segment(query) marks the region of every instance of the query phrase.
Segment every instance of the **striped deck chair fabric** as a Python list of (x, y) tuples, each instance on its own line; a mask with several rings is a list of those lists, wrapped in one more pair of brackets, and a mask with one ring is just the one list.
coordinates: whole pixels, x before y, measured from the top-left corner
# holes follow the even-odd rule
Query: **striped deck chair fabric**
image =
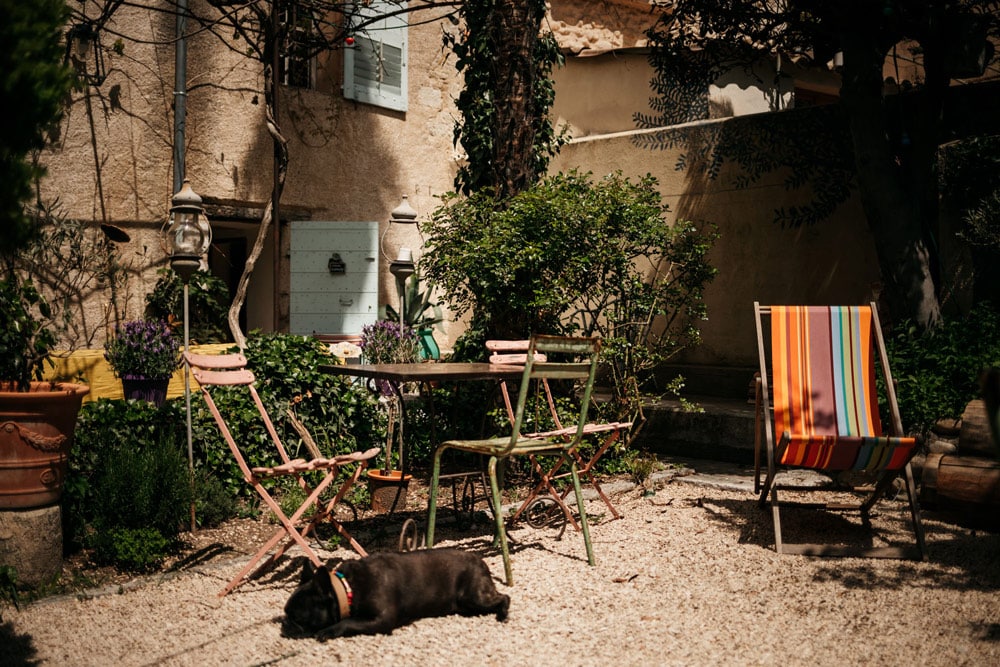
[(910, 437), (883, 437), (879, 412), (872, 335), (872, 309), (867, 306), (780, 306), (771, 308), (772, 324), (772, 349), (775, 435), (785, 435), (788, 444), (779, 462), (784, 465), (834, 471), (854, 470), (874, 473), (884, 470), (901, 470), (912, 456), (917, 441)]
[[(856, 555), (900, 558), (904, 557), (925, 558), (925, 547), (910, 460), (918, 449), (916, 438), (902, 436), (902, 426), (875, 306), (765, 306), (755, 303), (760, 372), (756, 382), (755, 485), (761, 507), (772, 505), (777, 552), (832, 556)], [(917, 548), (888, 547), (859, 548), (851, 545), (785, 544), (782, 540), (779, 506), (797, 506), (830, 511), (859, 511), (866, 522), (871, 508), (883, 498), (899, 476), (903, 476)], [(860, 503), (804, 503), (779, 499), (778, 489), (805, 491), (810, 489), (782, 486), (777, 479), (777, 467), (813, 469), (827, 473), (864, 472), (868, 497)], [(881, 362), (891, 420), (890, 435), (883, 432), (876, 381), (876, 360)], [(764, 320), (769, 320), (769, 348), (766, 344)]]

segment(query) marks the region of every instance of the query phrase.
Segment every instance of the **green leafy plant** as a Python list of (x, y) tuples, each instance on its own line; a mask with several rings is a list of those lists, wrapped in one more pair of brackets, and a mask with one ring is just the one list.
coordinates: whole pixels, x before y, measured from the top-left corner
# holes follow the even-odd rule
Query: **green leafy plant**
[(456, 345), (455, 359), (484, 358), (483, 341), (489, 338), (525, 338), (531, 333), (570, 333), (601, 336), (605, 342), (601, 357), (609, 365), (617, 410), (623, 415), (635, 413), (640, 393), (658, 389), (653, 370), (685, 348), (699, 342), (698, 322), (707, 316), (702, 292), (717, 272), (707, 259), (717, 232), (683, 220), (668, 224), (665, 218), (668, 210), (651, 175), (635, 182), (616, 173), (595, 181), (588, 175), (572, 172), (551, 176), (506, 201), (481, 191), (463, 199), (452, 193), (424, 226), (427, 248), (421, 260), (422, 271), (441, 289), (458, 315), (471, 314), (470, 329)]
[[(112, 564), (122, 569), (143, 571), (156, 566), (168, 552), (189, 517), (192, 495), (191, 479), (180, 430), (165, 423), (162, 413), (142, 403), (104, 400), (101, 406), (82, 411), (77, 437), (79, 453), (72, 454), (65, 493), (64, 524), (68, 547), (90, 546), (98, 562)], [(118, 429), (129, 429), (129, 435), (116, 440), (108, 438)], [(104, 418), (114, 415), (121, 420), (111, 426)], [(180, 410), (174, 410), (173, 418), (180, 419)], [(110, 428), (94, 427), (109, 424)]]
[[(118, 443), (128, 443), (126, 447), (147, 457), (171, 444), (176, 453), (187, 447), (183, 401), (169, 401), (159, 409), (145, 402), (102, 399), (84, 404), (79, 415), (74, 436), (74, 447), (70, 450), (67, 475), (63, 493), (63, 523), (64, 545), (68, 552), (84, 547), (88, 535), (94, 533), (97, 523), (107, 525), (121, 523), (116, 514), (119, 510), (103, 508), (109, 493), (106, 483), (126, 487), (118, 492), (124, 497), (128, 495), (130, 486), (139, 482), (109, 475), (108, 470), (121, 468)], [(186, 456), (182, 456), (180, 473), (168, 466), (172, 479), (183, 473), (183, 487), (189, 487)], [(180, 516), (188, 513), (189, 505), (177, 500), (184, 506), (173, 510)], [(124, 455), (131, 460), (134, 453), (128, 450)], [(129, 508), (134, 504), (127, 497), (124, 501)]]
[(116, 527), (97, 534), (93, 540), (97, 562), (114, 565), (123, 571), (148, 572), (158, 567), (164, 560), (171, 547), (172, 541), (157, 529), (149, 527), (131, 528)]
[[(403, 302), (403, 323), (415, 331), (430, 328), (443, 321), (442, 312), (438, 303), (431, 301), (434, 290), (433, 285), (425, 285), (425, 289), (421, 289), (422, 282), (419, 277), (419, 273), (415, 273), (407, 282)], [(384, 319), (396, 322), (400, 322), (399, 313), (391, 304), (385, 307), (386, 315)]]
[(0, 25), (0, 46), (4, 67), (0, 68), (0, 106), (5, 109), (5, 118), (0, 133), (1, 154), (0, 169), (0, 256), (13, 257), (38, 230), (23, 206), (32, 199), (32, 185), (44, 175), (44, 167), (28, 157), (45, 146), (50, 131), (62, 117), (65, 100), (72, 87), (72, 71), (65, 62), (64, 35), (67, 8), (64, 0), (39, 0), (31, 3), (7, 2), (3, 4), (4, 21)]
[(26, 392), (32, 380), (41, 380), (45, 363), (49, 360), (52, 348), (56, 342), (54, 333), (44, 324), (51, 314), (48, 304), (29, 280), (22, 282), (13, 274), (9, 274), (8, 278), (0, 281), (0, 379), (13, 383), (17, 390)]
[(0, 250), (3, 274), (0, 284), (0, 380), (12, 382), (18, 390), (27, 391), (33, 377), (38, 378), (55, 340), (46, 323), (50, 315), (47, 304), (30, 280), (19, 281), (12, 262), (38, 232), (37, 220), (25, 204), (31, 200), (32, 187), (44, 174), (44, 167), (31, 157), (44, 147), (49, 133), (63, 115), (63, 104), (72, 84), (71, 71), (63, 61), (63, 35), (66, 7), (62, 0), (41, 0), (31, 3), (4, 3), (5, 19), (0, 26), (0, 41), (4, 65), (0, 70), (0, 101), (6, 113), (0, 136)]
[[(189, 298), (189, 336), (192, 341), (203, 344), (227, 342), (231, 340), (227, 323), (230, 295), (226, 283), (220, 278), (206, 271), (197, 271), (192, 274), (188, 284)], [(159, 278), (153, 290), (146, 296), (146, 314), (149, 318), (165, 320), (175, 328), (183, 326), (183, 283), (172, 269), (164, 268), (159, 271)]]
[(166, 322), (157, 320), (132, 320), (124, 323), (118, 327), (113, 337), (106, 343), (104, 355), (116, 377), (127, 379), (168, 379), (179, 366), (180, 360), (179, 353), (181, 342)]
[[(1000, 364), (1000, 340), (995, 333), (1000, 330), (1000, 315), (990, 303), (979, 303), (965, 316), (946, 316), (936, 329), (920, 335), (917, 326), (905, 321), (893, 327), (886, 339), (887, 352), (896, 388), (897, 398), (904, 427), (909, 432), (926, 432), (937, 420), (959, 417), (970, 400), (979, 397), (979, 378), (984, 369)], [(881, 413), (888, 415), (884, 405)]]
[[(551, 72), (554, 66), (563, 64), (563, 57), (556, 39), (550, 31), (540, 30), (546, 11), (545, 0), (530, 0), (524, 3), (462, 2), (457, 13), (462, 20), (461, 28), (444, 32), (444, 43), (456, 56), (456, 68), (464, 77), (464, 87), (455, 103), (462, 117), (455, 124), (454, 140), (467, 154), (467, 162), (460, 166), (455, 181), (455, 188), (465, 194), (488, 189), (506, 196), (527, 187), (546, 171), (549, 160), (566, 140), (565, 133), (556, 133), (548, 114), (555, 97)], [(519, 5), (517, 13), (505, 11)]]
[[(19, 595), (17, 587), (17, 583), (18, 577), (16, 568), (8, 565), (0, 565), (0, 602), (7, 601), (14, 605), (15, 608), (19, 608)], [(2, 616), (0, 616), (0, 622), (2, 622)]]

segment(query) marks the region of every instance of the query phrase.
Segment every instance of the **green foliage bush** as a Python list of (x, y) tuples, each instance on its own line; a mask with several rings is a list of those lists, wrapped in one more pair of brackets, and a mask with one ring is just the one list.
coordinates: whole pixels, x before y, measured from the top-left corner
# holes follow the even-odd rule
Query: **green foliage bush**
[[(195, 271), (189, 282), (189, 336), (193, 344), (223, 343), (232, 340), (228, 328), (227, 321), (230, 298), (228, 287), (223, 280), (206, 271)], [(146, 314), (149, 318), (165, 320), (180, 329), (183, 322), (183, 283), (172, 268), (159, 269), (159, 278), (153, 291), (146, 296)]]
[[(102, 488), (102, 483), (118, 484), (114, 477), (109, 477), (105, 471), (112, 468), (120, 470), (119, 450), (125, 448), (134, 452), (150, 452), (172, 446), (176, 449), (186, 442), (184, 410), (180, 401), (169, 401), (160, 409), (146, 402), (103, 399), (82, 404), (74, 436), (74, 445), (70, 452), (67, 478), (64, 485), (63, 504), (63, 529), (66, 548), (71, 551), (84, 546), (87, 535), (99, 525), (109, 525), (108, 517), (121, 510), (103, 507), (102, 503), (114, 491)], [(188, 489), (186, 460), (182, 460), (184, 479), (183, 488)], [(140, 521), (125, 519), (125, 525), (138, 525)], [(133, 504), (125, 491), (127, 508)]]
[(170, 549), (172, 541), (155, 528), (127, 528), (117, 527), (96, 533), (92, 541), (95, 551), (95, 560), (100, 563), (111, 564), (125, 571), (145, 572), (152, 570), (159, 566)]
[(716, 274), (707, 257), (717, 233), (681, 220), (670, 225), (665, 219), (668, 210), (651, 175), (634, 182), (618, 173), (599, 180), (573, 172), (547, 178), (505, 201), (483, 191), (464, 198), (449, 194), (425, 227), (427, 249), (421, 260), (421, 274), (441, 288), (457, 315), (471, 314), (471, 327), (456, 346), (456, 359), (483, 359), (483, 342), (489, 338), (525, 338), (531, 333), (569, 333), (601, 336), (604, 340), (603, 360), (609, 365), (616, 402), (624, 414), (633, 410), (640, 391), (655, 390), (653, 369), (699, 339), (697, 323), (706, 317), (703, 288)]
[(106, 399), (84, 405), (78, 422), (64, 494), (64, 534), (67, 548), (93, 547), (95, 560), (127, 570), (146, 570), (160, 563), (189, 517), (192, 490), (183, 434), (183, 413), (173, 401), (160, 410), (142, 401), (111, 401)]
[(104, 456), (103, 465), (96, 473), (93, 479), (95, 523), (98, 530), (111, 526), (129, 528), (155, 528), (165, 535), (176, 535), (188, 517), (191, 498), (191, 485), (186, 456), (181, 446), (182, 441), (166, 433), (147, 443), (137, 443), (133, 441), (121, 441), (110, 446)]
[[(910, 322), (902, 322), (887, 336), (886, 345), (904, 428), (909, 432), (925, 432), (939, 419), (960, 417), (968, 402), (979, 395), (978, 379), (983, 369), (1000, 364), (1000, 315), (991, 304), (980, 303), (965, 316), (945, 316), (938, 327), (920, 336), (917, 327)], [(883, 416), (890, 414), (883, 406)]]

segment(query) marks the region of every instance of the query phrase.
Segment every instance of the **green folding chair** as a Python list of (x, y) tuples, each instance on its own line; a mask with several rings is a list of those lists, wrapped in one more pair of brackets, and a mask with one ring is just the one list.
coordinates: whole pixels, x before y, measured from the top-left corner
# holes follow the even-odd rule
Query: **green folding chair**
[[(433, 547), (438, 489), (442, 456), (445, 451), (452, 449), (489, 456), (488, 466), (497, 536), (502, 550), (507, 585), (514, 585), (507, 537), (504, 522), (498, 467), (504, 460), (517, 456), (536, 456), (543, 455), (559, 457), (570, 469), (589, 565), (595, 564), (577, 461), (574, 455), (584, 435), (601, 343), (600, 339), (541, 335), (531, 336), (526, 354), (511, 436), (477, 440), (453, 440), (442, 443), (435, 451), (429, 497), (427, 547)], [(583, 383), (580, 399), (580, 407), (574, 433), (568, 438), (562, 433), (555, 435), (522, 435), (521, 430), (524, 418), (526, 401), (535, 380), (571, 380)]]

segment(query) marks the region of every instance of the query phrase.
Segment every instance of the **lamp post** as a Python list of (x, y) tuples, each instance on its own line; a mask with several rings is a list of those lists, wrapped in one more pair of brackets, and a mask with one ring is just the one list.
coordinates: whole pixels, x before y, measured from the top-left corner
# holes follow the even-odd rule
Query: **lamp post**
[[(208, 251), (212, 238), (212, 230), (202, 206), (202, 198), (192, 190), (189, 181), (185, 179), (180, 190), (173, 196), (170, 211), (170, 224), (166, 232), (166, 242), (170, 255), (170, 265), (183, 282), (183, 342), (185, 352), (189, 351), (189, 279), (200, 266), (202, 256)], [(190, 379), (190, 367), (184, 363), (184, 386), (186, 413), (187, 440), (190, 480), (193, 492), (194, 478), (191, 404)], [(191, 512), (191, 530), (195, 531), (195, 503), (192, 495)]]
[[(405, 287), (407, 279), (415, 273), (415, 266), (411, 249), (404, 246), (399, 248), (396, 260), (390, 262), (389, 271), (395, 278), (399, 305), (398, 314), (401, 333), (405, 323), (404, 309), (405, 305)], [(403, 224), (401, 225), (417, 224), (417, 213), (409, 204), (407, 195), (403, 195), (401, 203), (390, 213), (389, 224)]]

